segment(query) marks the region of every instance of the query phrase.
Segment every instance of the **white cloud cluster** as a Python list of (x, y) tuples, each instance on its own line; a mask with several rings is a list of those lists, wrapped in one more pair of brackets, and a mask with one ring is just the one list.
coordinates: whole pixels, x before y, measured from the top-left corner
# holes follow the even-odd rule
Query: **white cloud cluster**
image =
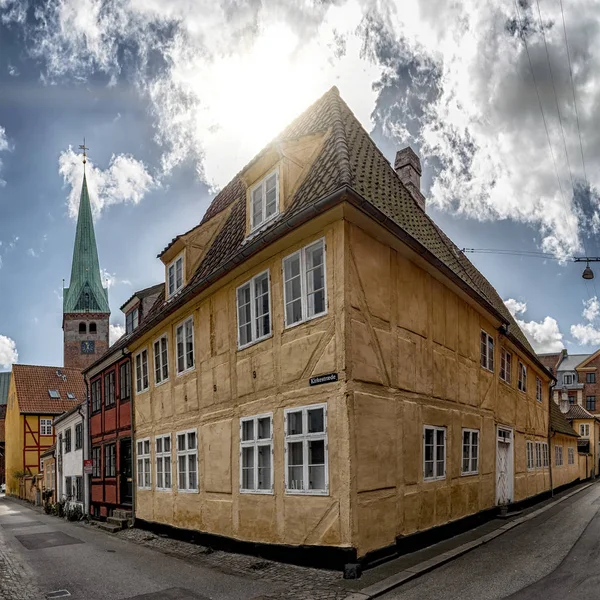
[[(86, 167), (86, 179), (93, 213), (96, 218), (110, 205), (129, 202), (136, 204), (140, 202), (144, 195), (157, 185), (143, 163), (128, 155), (113, 155), (107, 168), (103, 170), (97, 167), (88, 159)], [(63, 177), (65, 184), (71, 187), (68, 198), (68, 211), (71, 218), (76, 219), (78, 211), (82, 181), (82, 170), (81, 157), (70, 148), (59, 155), (59, 172)]]
[(582, 313), (583, 317), (588, 323), (579, 323), (571, 326), (570, 330), (571, 334), (577, 341), (583, 345), (595, 346), (600, 345), (600, 321), (598, 317), (600, 316), (600, 302), (596, 295), (583, 302), (584, 307)]
[(8, 337), (0, 334), (0, 367), (6, 369), (10, 368), (10, 366), (18, 361), (18, 354), (15, 341)]
[[(599, 69), (600, 15), (595, 2), (575, 0), (564, 6), (588, 178), (593, 193), (580, 193), (576, 200), (567, 164), (571, 166), (575, 187), (586, 191), (559, 3), (542, 3), (542, 25), (533, 3), (519, 1), (519, 17), (513, 3), (499, 0), (446, 2), (439, 0), (311, 0), (232, 3), (228, 0), (198, 0), (191, 11), (189, 0), (122, 2), (118, 0), (48, 0), (28, 33), (30, 52), (44, 62), (47, 82), (66, 77), (84, 79), (94, 72), (105, 72), (113, 83), (122, 75), (133, 81), (155, 118), (155, 138), (163, 146), (162, 167), (165, 174), (185, 160), (194, 160), (201, 178), (219, 187), (298, 112), (335, 82), (365, 127), (375, 124), (398, 145), (411, 138), (436, 168), (430, 199), (437, 206), (479, 219), (510, 219), (532, 225), (540, 231), (542, 248), (564, 259), (582, 248), (582, 232), (600, 221), (596, 191), (600, 186), (600, 134), (595, 122), (600, 93)], [(552, 158), (521, 33), (526, 39), (548, 127)], [(542, 33), (546, 35), (557, 95), (555, 101)], [(556, 101), (565, 130), (565, 153)], [(374, 107), (380, 123), (371, 122)]]
[(121, 337), (125, 334), (125, 326), (118, 324), (109, 324), (109, 346), (111, 346)]
[[(5, 152), (11, 149), (6, 133), (5, 127), (0, 126), (0, 152)], [(0, 177), (0, 187), (6, 186), (6, 181)], [(1, 159), (0, 162), (0, 172), (1, 172), (3, 164)]]
[(101, 278), (104, 285), (109, 289), (119, 284), (127, 285), (131, 286), (131, 281), (126, 279), (119, 279), (115, 273), (111, 273), (107, 270), (105, 268), (101, 268)]
[(564, 348), (563, 337), (557, 322), (554, 318), (547, 316), (540, 322), (534, 321), (525, 321), (517, 317), (523, 315), (527, 309), (527, 304), (513, 299), (506, 299), (505, 304), (529, 340), (536, 352), (541, 353), (557, 352)]

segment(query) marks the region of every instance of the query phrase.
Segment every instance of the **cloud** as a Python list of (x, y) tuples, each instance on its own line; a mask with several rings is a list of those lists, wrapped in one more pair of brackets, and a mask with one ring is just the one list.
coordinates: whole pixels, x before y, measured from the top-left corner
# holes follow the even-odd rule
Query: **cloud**
[[(11, 145), (10, 145), (7, 137), (5, 128), (0, 125), (0, 152), (7, 152), (13, 149)], [(6, 181), (0, 177), (0, 187), (4, 187), (6, 185)], [(0, 161), (0, 174), (2, 169), (3, 165), (1, 158)]]
[(118, 324), (109, 324), (109, 345), (111, 346), (121, 337), (125, 334), (125, 326)]
[(119, 279), (115, 273), (110, 273), (105, 269), (101, 267), (101, 278), (105, 286), (109, 289), (116, 285), (121, 284), (131, 286), (131, 281), (126, 279)]
[[(93, 213), (98, 218), (107, 207), (115, 204), (126, 203), (138, 204), (146, 194), (158, 184), (148, 172), (144, 163), (129, 155), (112, 155), (107, 169), (98, 168), (88, 159), (86, 167), (86, 177), (88, 190)], [(70, 148), (60, 153), (59, 160), (59, 172), (63, 177), (65, 184), (71, 187), (67, 200), (69, 216), (76, 220), (79, 204), (82, 181), (82, 168), (81, 157)]]
[(584, 302), (584, 309), (581, 315), (588, 321), (594, 321), (600, 314), (600, 303), (597, 297), (595, 296)]
[(583, 302), (584, 307), (582, 313), (583, 317), (588, 323), (580, 323), (572, 325), (570, 329), (572, 336), (579, 342), (584, 345), (590, 345), (595, 346), (600, 344), (600, 321), (598, 318), (600, 315), (600, 303), (596, 295)]
[[(201, 179), (218, 188), (297, 113), (335, 82), (363, 125), (388, 137), (393, 145), (409, 142), (419, 147), (432, 180), (429, 202), (442, 209), (478, 220), (512, 220), (530, 225), (539, 232), (539, 247), (564, 259), (581, 250), (592, 227), (600, 227), (600, 131), (596, 126), (596, 107), (600, 101), (600, 53), (600, 11), (588, 0), (573, 0), (564, 10), (578, 106), (576, 116), (559, 3), (544, 3), (541, 24), (533, 3), (519, 1), (519, 15), (513, 3), (498, 0), (450, 2), (426, 0), (302, 0), (293, 3), (277, 0), (252, 3), (199, 0), (191, 12), (189, 0), (122, 2), (118, 0), (50, 0), (34, 13), (26, 33), (30, 53), (43, 63), (43, 76), (49, 84), (64, 78), (80, 82), (102, 73), (110, 86), (121, 78), (133, 83), (154, 117), (155, 140), (162, 147), (161, 170), (164, 175), (187, 160), (195, 165)], [(539, 88), (539, 96), (548, 128), (550, 151), (530, 66)], [(587, 176), (583, 171), (576, 117), (580, 121)], [(544, 37), (548, 45), (554, 86), (548, 68)], [(564, 130), (564, 143), (556, 105), (557, 101)], [(69, 205), (76, 206), (77, 189)], [(13, 10), (17, 23), (22, 13)]]
[(0, 367), (6, 369), (10, 368), (10, 366), (18, 361), (18, 354), (15, 341), (10, 338), (4, 335), (0, 335)]
[(564, 348), (563, 337), (557, 322), (554, 318), (547, 316), (540, 322), (532, 321), (525, 321), (518, 318), (518, 315), (523, 315), (527, 309), (527, 304), (513, 299), (507, 299), (504, 302), (519, 326), (525, 334), (536, 352), (541, 353), (557, 352)]

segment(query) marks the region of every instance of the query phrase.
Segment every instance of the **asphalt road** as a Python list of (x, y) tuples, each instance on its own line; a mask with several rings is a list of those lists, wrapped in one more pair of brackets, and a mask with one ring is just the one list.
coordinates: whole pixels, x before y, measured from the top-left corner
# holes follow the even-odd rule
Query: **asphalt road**
[(453, 600), (482, 600), (506, 598), (513, 600), (544, 600), (587, 599), (600, 597), (600, 484), (596, 484), (531, 520), (469, 553), (381, 597), (386, 600)]
[(48, 593), (65, 589), (70, 593), (69, 600), (232, 600), (255, 598), (275, 590), (273, 583), (240, 577), (182, 560), (142, 546), (125, 541), (80, 523), (72, 523), (40, 513), (0, 495), (0, 600), (17, 600), (44, 599)]

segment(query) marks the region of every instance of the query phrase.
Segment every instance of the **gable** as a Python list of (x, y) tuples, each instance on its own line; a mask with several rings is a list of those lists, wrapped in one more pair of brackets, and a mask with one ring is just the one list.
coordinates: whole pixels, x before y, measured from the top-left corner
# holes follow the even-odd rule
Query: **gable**
[(600, 366), (600, 349), (588, 357), (575, 367), (579, 372), (579, 370), (586, 371), (592, 371), (596, 369)]

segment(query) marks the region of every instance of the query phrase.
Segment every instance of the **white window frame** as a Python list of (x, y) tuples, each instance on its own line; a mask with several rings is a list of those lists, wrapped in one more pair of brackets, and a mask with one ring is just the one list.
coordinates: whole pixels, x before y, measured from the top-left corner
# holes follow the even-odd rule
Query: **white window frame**
[[(172, 491), (173, 483), (172, 470), (173, 472), (173, 455), (172, 438), (171, 434), (156, 435), (154, 440), (155, 456), (154, 464), (155, 466), (156, 483), (155, 488), (158, 491)], [(170, 462), (170, 486), (164, 485), (165, 481), (165, 473), (167, 472), (164, 466), (166, 457)], [(170, 446), (169, 451), (165, 451), (165, 440), (169, 440)], [(161, 440), (161, 450), (159, 452), (157, 442)], [(159, 473), (162, 473), (162, 481), (163, 485), (159, 485), (160, 481)], [(159, 460), (162, 466), (162, 470), (159, 470)]]
[[(168, 298), (172, 297), (178, 293), (184, 286), (185, 281), (184, 264), (184, 256), (183, 251), (167, 265), (167, 279), (166, 283), (167, 289), (167, 296)], [(177, 282), (177, 263), (181, 260), (181, 283), (178, 287)], [(171, 277), (171, 269), (173, 269), (173, 290), (171, 291), (170, 279)]]
[(535, 450), (534, 452), (535, 445), (533, 441), (527, 441), (526, 444), (527, 469), (529, 471), (535, 469)]
[[(195, 351), (194, 328), (194, 317), (191, 315), (177, 325), (175, 331), (175, 352), (176, 372), (178, 376), (195, 369)], [(186, 325), (191, 322), (191, 332), (192, 350), (191, 354), (192, 358), (192, 363), (190, 366), (187, 361), (188, 355), (186, 348)], [(179, 333), (180, 329), (182, 332), (183, 354), (184, 366), (183, 370), (179, 370)]]
[(555, 466), (558, 467), (562, 467), (564, 463), (563, 460), (563, 448), (562, 444), (561, 446), (556, 445), (555, 448)]
[(128, 334), (134, 331), (138, 327), (139, 323), (139, 304), (129, 311), (126, 315), (126, 333)]
[(580, 423), (579, 427), (580, 435), (583, 438), (589, 438), (590, 436), (590, 427), (589, 423)]
[[(136, 394), (141, 394), (149, 389), (150, 379), (149, 373), (148, 354), (148, 348), (144, 348), (135, 354), (134, 360), (134, 364), (136, 380)], [(144, 365), (142, 357), (145, 352), (146, 358), (145, 364), (146, 370), (146, 387), (143, 387), (144, 381)], [(140, 359), (140, 373), (141, 377), (138, 380), (138, 356)]]
[[(314, 495), (325, 496), (329, 495), (328, 441), (328, 407), (327, 403), (320, 403), (318, 404), (307, 405), (296, 407), (291, 407), (284, 410), (284, 439), (285, 467), (285, 493), (288, 495)], [(309, 442), (324, 440), (324, 489), (310, 489), (309, 470)], [(289, 472), (289, 456), (288, 445), (295, 442), (302, 442), (303, 446), (303, 489), (294, 489), (290, 488)], [(308, 432), (308, 411), (323, 408), (323, 431), (311, 433)], [(288, 414), (302, 411), (302, 434), (288, 434)]]
[(494, 338), (482, 329), (480, 336), (480, 361), (481, 367), (491, 372), (494, 372)]
[(542, 456), (543, 468), (548, 468), (549, 466), (549, 450), (548, 443), (543, 441), (542, 446)]
[[(423, 428), (423, 481), (433, 481), (446, 479), (447, 463), (447, 428), (443, 427), (424, 425)], [(426, 430), (433, 430), (433, 476), (426, 476)], [(443, 472), (441, 475), (437, 473), (437, 465), (438, 461), (437, 456), (437, 450), (439, 446), (437, 439), (437, 434), (441, 430), (444, 434), (444, 441), (443, 445), (444, 449)]]
[[(462, 428), (461, 445), (462, 450), (461, 461), (461, 475), (465, 476), (478, 474), (480, 441), (480, 430), (474, 429)], [(468, 448), (467, 452), (469, 456), (465, 457), (465, 434), (465, 433), (469, 435)], [(464, 468), (464, 462), (465, 458), (467, 459), (469, 464), (469, 469), (465, 471)], [(477, 440), (475, 444), (473, 442), (473, 434), (477, 434)], [(473, 461), (475, 461), (475, 469), (473, 469)]]
[(500, 379), (511, 386), (512, 374), (512, 353), (507, 350), (503, 347), (501, 347)]
[(563, 384), (566, 385), (572, 385), (574, 382), (574, 377), (572, 373), (568, 373), (563, 375)]
[(542, 449), (542, 442), (535, 442), (535, 468), (540, 470), (543, 466)]
[[(197, 429), (187, 429), (189, 430), (179, 431), (175, 434), (176, 454), (177, 484), (178, 493), (198, 493), (199, 489), (199, 470), (198, 455), (199, 439)], [(185, 474), (187, 487), (181, 487), (179, 464), (179, 459), (182, 455), (187, 457), (195, 454), (196, 472), (196, 487), (194, 488), (189, 487), (189, 461), (186, 459), (186, 469)], [(194, 433), (196, 442), (194, 449), (188, 449), (188, 434)], [(186, 449), (179, 451), (179, 437), (183, 435), (185, 436)]]
[(51, 419), (40, 419), (40, 435), (47, 436), (52, 436), (53, 434), (53, 420)]
[[(240, 493), (257, 494), (274, 494), (274, 466), (273, 437), (273, 413), (265, 413), (249, 417), (240, 418), (240, 475), (239, 479), (240, 487)], [(258, 488), (258, 456), (260, 447), (268, 447), (270, 450), (270, 480), (268, 488)], [(254, 488), (243, 488), (243, 472), (244, 468), (243, 459), (243, 451), (246, 447), (254, 449), (253, 456), (253, 476)], [(269, 419), (270, 429), (270, 436), (267, 438), (258, 438), (258, 421), (261, 419)], [(243, 438), (243, 424), (249, 422), (253, 422), (253, 439), (244, 441)]]
[[(250, 223), (250, 233), (260, 229), (279, 215), (279, 205), (280, 201), (279, 184), (279, 169), (277, 168), (263, 177), (263, 178), (250, 189), (249, 197), (250, 207), (249, 205)], [(275, 190), (276, 194), (275, 201), (275, 212), (271, 215), (267, 217), (266, 214), (266, 187), (267, 181), (275, 174)], [(262, 196), (261, 201), (261, 214), (264, 218), (258, 223), (254, 223), (254, 192), (261, 187), (261, 192)]]
[[(154, 371), (155, 387), (166, 383), (169, 379), (169, 353), (168, 334), (165, 333), (154, 341), (152, 346), (153, 352), (153, 359)], [(159, 360), (157, 365), (156, 348), (158, 344), (159, 348)], [(166, 351), (162, 348), (163, 339), (166, 347)], [(167, 371), (166, 376), (163, 373), (165, 366)], [(157, 371), (161, 375), (157, 378)]]
[[(316, 318), (326, 315), (328, 311), (327, 272), (327, 246), (325, 237), (322, 237), (287, 256), (282, 261), (282, 273), (284, 304), (284, 318), (285, 328), (291, 328)], [(308, 315), (308, 301), (307, 282), (306, 255), (307, 251), (320, 243), (323, 245), (323, 261), (322, 265), (324, 286), (323, 290), (324, 298), (324, 311), (312, 315)], [(295, 257), (297, 254), (300, 258), (300, 279), (301, 289), (300, 296), (302, 311), (302, 318), (296, 322), (288, 323), (287, 312), (288, 299), (286, 290), (285, 265), (287, 261)]]
[[(137, 488), (148, 490), (152, 488), (152, 461), (151, 454), (152, 446), (150, 437), (139, 439), (136, 440), (136, 478)], [(144, 446), (147, 442), (148, 446), (148, 452), (145, 452)], [(142, 477), (143, 485), (140, 485), (140, 473)], [(142, 464), (142, 468), (140, 471), (140, 460)], [(148, 467), (146, 470), (146, 461), (148, 461)], [(140, 453), (140, 445), (142, 449)]]
[[(238, 349), (243, 349), (271, 337), (273, 333), (272, 306), (271, 305), (271, 283), (270, 270), (268, 269), (256, 275), (236, 289), (236, 303), (237, 329)], [(256, 280), (267, 275), (268, 289), (267, 293), (268, 297), (268, 307), (269, 331), (262, 336), (258, 336), (258, 318), (256, 312)], [(244, 344), (241, 343), (240, 320), (240, 315), (239, 292), (244, 288), (249, 286), (250, 290), (250, 311), (251, 337), (250, 341)]]
[(518, 390), (524, 393), (527, 393), (527, 366), (523, 362), (519, 360), (518, 363)]
[(568, 465), (574, 465), (575, 463), (575, 455), (574, 448), (570, 447), (568, 447)]
[(543, 395), (542, 380), (538, 377), (536, 377), (536, 399), (539, 403), (543, 401)]

